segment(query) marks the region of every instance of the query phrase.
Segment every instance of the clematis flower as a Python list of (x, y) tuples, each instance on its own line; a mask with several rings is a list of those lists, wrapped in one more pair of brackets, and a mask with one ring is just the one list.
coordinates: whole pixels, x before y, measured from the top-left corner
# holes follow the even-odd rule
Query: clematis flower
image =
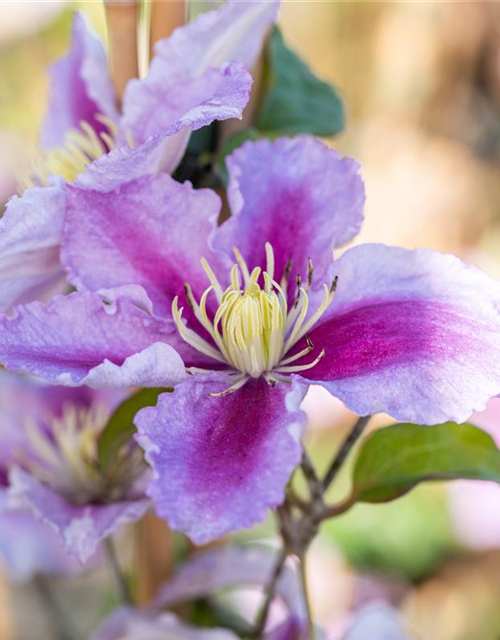
[(27, 416), (34, 410), (38, 400), (31, 387), (32, 393), (26, 393), (28, 386), (13, 376), (4, 373), (0, 377), (0, 559), (2, 567), (11, 580), (20, 581), (30, 580), (34, 576), (39, 573), (56, 575), (73, 573), (78, 566), (65, 552), (56, 534), (45, 525), (37, 520), (30, 510), (10, 511), (8, 505), (9, 481), (8, 477), (9, 469), (16, 460), (16, 456), (24, 441), (20, 413), (20, 405)]
[[(122, 449), (113, 465), (105, 475), (99, 468), (97, 454), (97, 440), (112, 410), (125, 395), (121, 392), (107, 392), (81, 388), (52, 387), (29, 379), (9, 377), (5, 374), (1, 376), (0, 397), (0, 418), (5, 431), (2, 452), (2, 511), (0, 515), (0, 552), (4, 531), (12, 533), (18, 527), (32, 527), (23, 535), (33, 537), (33, 532), (41, 530), (40, 538), (33, 545), (33, 568), (22, 566), (21, 571), (26, 574), (39, 569), (56, 571), (64, 558), (66, 567), (71, 567), (69, 556), (84, 563), (93, 555), (99, 542), (121, 525), (141, 517), (149, 505), (143, 490), (146, 467), (139, 447), (131, 443)], [(12, 539), (5, 555), (15, 560), (23, 555), (12, 546), (20, 541)], [(42, 546), (48, 551), (46, 557), (38, 557)], [(29, 560), (29, 544), (22, 551)]]
[(432, 425), (449, 419), (462, 421), (500, 391), (500, 285), (457, 258), (426, 250), (412, 251), (380, 245), (358, 245), (333, 261), (332, 250), (354, 237), (361, 224), (364, 191), (357, 164), (309, 137), (247, 143), (229, 157), (231, 219), (216, 227), (221, 200), (212, 192), (177, 183), (167, 175), (154, 175), (127, 182), (109, 193), (70, 185), (62, 245), (62, 261), (79, 292), (55, 299), (46, 307), (37, 302), (18, 309), (15, 317), (0, 319), (0, 359), (8, 369), (28, 371), (55, 383), (106, 386), (178, 386), (173, 394), (161, 394), (157, 407), (142, 409), (136, 417), (138, 437), (155, 475), (148, 489), (160, 515), (199, 544), (264, 518), (267, 509), (283, 501), (284, 487), (303, 454), (300, 440), (306, 418), (298, 408), (309, 384), (320, 384), (359, 416), (385, 411), (397, 419)]
[(249, 2), (230, 0), (220, 9), (203, 15), (156, 44), (155, 55), (146, 79), (130, 81), (125, 92), (121, 114), (117, 108), (104, 50), (100, 42), (89, 30), (81, 14), (74, 15), (71, 46), (67, 55), (54, 64), (51, 73), (50, 103), (41, 136), (42, 152), (34, 164), (32, 173), (23, 179), (26, 190), (21, 198), (13, 196), (0, 223), (0, 310), (39, 298), (46, 300), (67, 287), (65, 275), (59, 259), (59, 244), (66, 203), (65, 183), (72, 183), (88, 166), (90, 172), (80, 182), (106, 189), (112, 189), (117, 180), (130, 179), (153, 172), (172, 172), (182, 158), (191, 132), (217, 120), (240, 117), (248, 100), (252, 80), (247, 70), (259, 53), (265, 32), (276, 18), (279, 1), (257, 0)]

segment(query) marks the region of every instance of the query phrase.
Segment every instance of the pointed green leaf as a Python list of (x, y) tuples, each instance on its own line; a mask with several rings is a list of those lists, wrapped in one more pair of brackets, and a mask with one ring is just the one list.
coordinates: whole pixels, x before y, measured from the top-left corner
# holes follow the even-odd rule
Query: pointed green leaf
[(500, 451), (487, 433), (469, 424), (446, 423), (438, 426), (423, 426), (411, 424), (399, 424), (376, 431), (365, 441), (355, 461), (353, 475), (353, 496), (357, 502), (384, 502), (392, 500), (404, 494), (421, 482), (437, 480), (472, 479), (500, 482)]
[(132, 395), (119, 405), (111, 416), (99, 439), (98, 448), (99, 461), (101, 468), (104, 473), (109, 469), (121, 447), (133, 436), (136, 431), (133, 421), (137, 412), (144, 407), (156, 405), (159, 395), (163, 393), (173, 391), (173, 389), (167, 388), (144, 388)]
[(275, 27), (268, 48), (269, 80), (270, 85), (260, 110), (257, 125), (257, 129), (291, 134), (308, 133), (320, 136), (333, 136), (344, 129), (344, 109), (342, 101), (335, 89), (327, 83), (318, 79), (298, 56), (286, 46), (279, 28)]

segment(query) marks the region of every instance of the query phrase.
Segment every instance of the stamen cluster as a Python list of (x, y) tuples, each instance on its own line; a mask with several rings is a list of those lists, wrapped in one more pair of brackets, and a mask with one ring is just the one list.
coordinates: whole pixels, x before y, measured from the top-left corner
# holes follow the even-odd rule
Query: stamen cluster
[(73, 504), (105, 503), (122, 499), (143, 472), (145, 467), (141, 450), (133, 444), (124, 446), (119, 452), (111, 468), (104, 474), (99, 464), (98, 455), (98, 441), (107, 420), (109, 411), (101, 403), (88, 408), (76, 407), (70, 403), (63, 406), (61, 417), (53, 418), (46, 430), (31, 422), (26, 423), (25, 428), (28, 439), (28, 447), (16, 455), (20, 464), (35, 477), (61, 494)]
[[(250, 272), (244, 259), (237, 248), (233, 249), (236, 260), (230, 275), (231, 283), (224, 291), (206, 259), (202, 259), (202, 265), (211, 283), (202, 295), (199, 304), (195, 301), (190, 285), (185, 285), (187, 299), (198, 321), (211, 337), (213, 345), (186, 326), (182, 320), (183, 308), (178, 308), (178, 296), (173, 300), (172, 313), (181, 337), (196, 350), (228, 366), (228, 373), (234, 376), (234, 383), (224, 393), (232, 392), (244, 385), (248, 379), (263, 376), (271, 384), (288, 380), (282, 375), (306, 370), (315, 366), (325, 353), (323, 349), (311, 363), (292, 365), (315, 348), (307, 335), (332, 302), (337, 282), (336, 278), (330, 287), (324, 285), (323, 299), (318, 309), (308, 317), (309, 301), (308, 292), (313, 280), (313, 265), (309, 262), (307, 286), (303, 285), (301, 278), (297, 276), (295, 300), (289, 309), (287, 295), (288, 284), (292, 265), (288, 263), (280, 283), (274, 280), (275, 262), (273, 247), (266, 242), (266, 271), (257, 266)], [(213, 291), (219, 304), (214, 318), (210, 319), (206, 307), (208, 296)], [(288, 353), (304, 337), (308, 346), (299, 352), (287, 357)]]
[(49, 186), (49, 179), (51, 175), (60, 176), (67, 182), (72, 182), (78, 175), (84, 171), (87, 165), (116, 147), (115, 141), (118, 133), (118, 128), (115, 122), (102, 114), (98, 114), (94, 117), (108, 129), (97, 133), (87, 121), (80, 121), (79, 128), (72, 129), (66, 133), (63, 145), (46, 151), (37, 158), (33, 163), (30, 174), (20, 177), (20, 182), (23, 188), (30, 188), (36, 186)]

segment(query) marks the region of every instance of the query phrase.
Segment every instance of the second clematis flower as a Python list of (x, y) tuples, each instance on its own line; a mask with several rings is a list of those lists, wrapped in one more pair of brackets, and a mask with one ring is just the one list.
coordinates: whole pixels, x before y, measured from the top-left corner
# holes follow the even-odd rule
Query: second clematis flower
[[(13, 557), (13, 569), (26, 574), (40, 570), (56, 571), (65, 558), (64, 568), (72, 566), (68, 558), (84, 563), (94, 554), (99, 543), (121, 526), (139, 519), (151, 505), (144, 492), (148, 471), (139, 447), (133, 441), (123, 447), (111, 468), (104, 474), (98, 462), (98, 438), (112, 411), (126, 397), (123, 391), (94, 390), (87, 387), (71, 388), (47, 385), (32, 379), (3, 373), (0, 377), (0, 408), (2, 455), (0, 462), (0, 548), (4, 548), (8, 560)], [(9, 547), (4, 543), (5, 531), (16, 534), (24, 545), (22, 554), (15, 546), (20, 544), (19, 539), (11, 539)], [(25, 539), (28, 528), (32, 535), (36, 530), (38, 545), (29, 546)], [(19, 568), (18, 556), (26, 562)]]
[(346, 159), (311, 137), (246, 143), (228, 159), (230, 219), (217, 227), (221, 203), (216, 193), (177, 183), (167, 175), (155, 175), (123, 183), (110, 193), (71, 185), (68, 189), (68, 210), (63, 230), (62, 260), (78, 292), (54, 299), (47, 307), (37, 302), (18, 309), (16, 316), (0, 320), (0, 359), (8, 369), (28, 371), (56, 383), (107, 386), (178, 386), (173, 394), (161, 395), (157, 406), (144, 409), (136, 416), (137, 437), (155, 474), (148, 490), (160, 515), (199, 544), (263, 519), (267, 509), (283, 501), (285, 485), (301, 458), (305, 415), (298, 409), (309, 384), (321, 384), (359, 416), (385, 411), (397, 419), (433, 424), (447, 420), (462, 421), (500, 391), (500, 285), (475, 268), (451, 256), (425, 250), (412, 251), (380, 245), (358, 245), (334, 260), (333, 248), (350, 240), (360, 228), (365, 194), (356, 161)]

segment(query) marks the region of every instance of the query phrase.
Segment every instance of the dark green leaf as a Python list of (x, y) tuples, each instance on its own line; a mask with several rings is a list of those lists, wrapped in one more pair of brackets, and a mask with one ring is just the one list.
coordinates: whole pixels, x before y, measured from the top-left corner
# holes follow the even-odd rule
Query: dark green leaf
[(469, 424), (446, 423), (438, 426), (422, 426), (410, 424), (399, 424), (376, 431), (364, 443), (355, 462), (353, 474), (353, 497), (359, 502), (385, 502), (399, 497), (421, 482), (436, 480), (468, 479), (487, 480), (500, 482), (500, 453), (493, 440), (487, 433)]
[(257, 125), (258, 129), (291, 134), (306, 133), (321, 136), (333, 136), (344, 129), (344, 107), (341, 99), (333, 87), (317, 78), (300, 58), (286, 46), (280, 31), (276, 26), (270, 40), (268, 57), (270, 86), (259, 113)]
[(162, 388), (145, 388), (134, 394), (120, 404), (111, 416), (99, 439), (99, 461), (102, 471), (105, 472), (109, 469), (121, 447), (132, 437), (136, 430), (133, 421), (137, 412), (143, 407), (156, 405), (158, 397), (161, 393), (172, 391), (172, 389)]

